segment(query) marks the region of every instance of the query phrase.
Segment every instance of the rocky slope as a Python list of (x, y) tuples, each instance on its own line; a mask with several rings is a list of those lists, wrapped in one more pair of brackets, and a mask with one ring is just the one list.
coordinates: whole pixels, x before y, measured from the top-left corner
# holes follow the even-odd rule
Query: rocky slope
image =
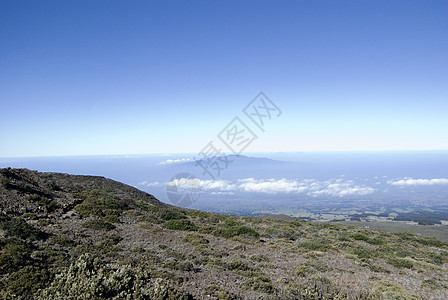
[(101, 177), (36, 172), (24, 169), (0, 169), (0, 298), (11, 299), (217, 299), (448, 299), (448, 244), (437, 239), (402, 233), (388, 233), (335, 224), (312, 223), (294, 219), (237, 217), (177, 208), (160, 202), (152, 196), (129, 186)]

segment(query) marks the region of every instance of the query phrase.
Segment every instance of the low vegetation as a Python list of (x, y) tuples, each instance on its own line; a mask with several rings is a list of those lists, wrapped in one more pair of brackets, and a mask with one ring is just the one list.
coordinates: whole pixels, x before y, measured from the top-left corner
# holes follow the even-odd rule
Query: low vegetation
[[(100, 177), (74, 176), (59, 174), (45, 174), (24, 170), (12, 169), (0, 172), (2, 198), (0, 220), (0, 299), (203, 299), (407, 299), (448, 298), (448, 243), (432, 238), (406, 233), (388, 233), (333, 223), (316, 223), (297, 220), (262, 219), (215, 214), (173, 207), (159, 202), (151, 196), (130, 187)], [(42, 208), (42, 204), (52, 202), (52, 208)]]

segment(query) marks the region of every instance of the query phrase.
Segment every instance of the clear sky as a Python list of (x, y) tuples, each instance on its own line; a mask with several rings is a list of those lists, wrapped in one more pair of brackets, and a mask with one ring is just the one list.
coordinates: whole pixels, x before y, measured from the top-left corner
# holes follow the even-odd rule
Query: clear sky
[[(246, 150), (252, 151), (366, 150), (448, 149), (448, 1), (390, 1), (131, 1), (36, 1), (0, 0), (0, 157), (24, 156), (198, 152), (236, 116), (247, 122), (259, 137)], [(282, 111), (281, 116), (272, 120), (263, 133), (247, 120), (241, 111), (262, 90)]]

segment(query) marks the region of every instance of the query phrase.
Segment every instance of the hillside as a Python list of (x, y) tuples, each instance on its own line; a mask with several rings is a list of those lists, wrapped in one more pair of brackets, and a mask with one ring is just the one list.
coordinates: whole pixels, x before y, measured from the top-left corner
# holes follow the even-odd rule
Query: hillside
[(235, 299), (448, 299), (448, 243), (437, 239), (405, 233), (388, 233), (338, 224), (314, 223), (296, 219), (236, 217), (179, 208), (162, 203), (149, 194), (121, 183), (101, 177), (36, 172), (25, 169), (0, 169), (0, 298), (9, 299)]

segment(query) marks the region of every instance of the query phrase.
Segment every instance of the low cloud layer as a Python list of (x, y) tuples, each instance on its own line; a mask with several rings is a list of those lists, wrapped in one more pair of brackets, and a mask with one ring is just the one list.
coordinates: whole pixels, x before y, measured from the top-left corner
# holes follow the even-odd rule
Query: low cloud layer
[(353, 180), (334, 179), (323, 181), (319, 181), (312, 179), (299, 180), (279, 179), (262, 179), (246, 178), (234, 181), (222, 180), (177, 179), (166, 184), (170, 186), (176, 185), (180, 189), (186, 189), (189, 187), (196, 187), (201, 186), (202, 190), (214, 194), (232, 194), (236, 192), (262, 193), (269, 194), (305, 194), (312, 197), (327, 196), (339, 197), (352, 196), (360, 196), (374, 193), (377, 190), (368, 186), (355, 184)]
[(194, 160), (191, 158), (182, 158), (180, 159), (169, 159), (165, 161), (158, 163), (158, 165), (167, 165), (179, 163), (184, 163), (189, 162)]
[(403, 178), (405, 179), (395, 180), (389, 180), (387, 183), (394, 186), (419, 186), (438, 185), (444, 185), (448, 184), (448, 179), (444, 178), (432, 179), (423, 179)]

